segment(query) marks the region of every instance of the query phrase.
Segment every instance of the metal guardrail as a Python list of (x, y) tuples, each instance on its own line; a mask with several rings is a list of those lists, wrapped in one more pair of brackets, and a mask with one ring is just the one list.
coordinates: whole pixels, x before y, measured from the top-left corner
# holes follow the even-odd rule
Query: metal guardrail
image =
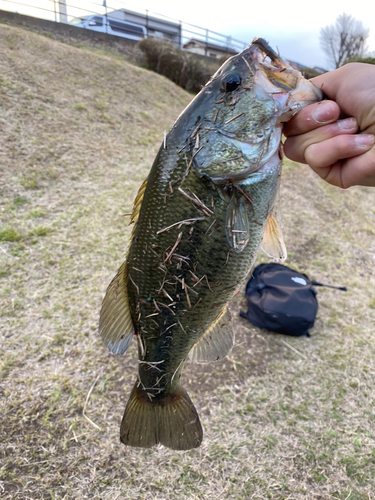
[[(247, 43), (214, 31), (171, 18), (165, 15), (146, 10), (134, 10), (133, 6), (119, 0), (21, 0), (0, 0), (0, 9), (39, 18), (62, 23), (68, 23), (74, 19), (94, 15), (104, 16), (108, 19), (113, 17), (118, 19), (119, 12), (123, 10), (137, 14), (146, 31), (146, 37), (161, 36), (163, 30), (158, 31), (155, 27), (159, 23), (159, 27), (170, 25), (171, 32), (177, 33), (177, 36), (168, 35), (168, 39), (181, 48), (189, 42), (196, 45), (195, 49), (189, 50), (209, 55), (218, 51), (227, 52), (239, 52), (246, 48)], [(126, 22), (139, 23), (131, 19), (125, 14)], [(106, 22), (104, 32), (110, 30)], [(118, 35), (127, 37), (124, 33)]]

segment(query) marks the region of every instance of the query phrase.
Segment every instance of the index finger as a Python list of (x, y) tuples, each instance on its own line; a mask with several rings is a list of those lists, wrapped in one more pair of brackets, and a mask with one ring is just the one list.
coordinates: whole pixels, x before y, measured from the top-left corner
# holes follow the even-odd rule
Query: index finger
[(340, 107), (333, 101), (325, 100), (318, 103), (312, 104), (304, 108), (295, 115), (290, 121), (285, 124), (283, 131), (284, 135), (287, 137), (303, 134), (322, 126), (336, 121), (340, 115)]

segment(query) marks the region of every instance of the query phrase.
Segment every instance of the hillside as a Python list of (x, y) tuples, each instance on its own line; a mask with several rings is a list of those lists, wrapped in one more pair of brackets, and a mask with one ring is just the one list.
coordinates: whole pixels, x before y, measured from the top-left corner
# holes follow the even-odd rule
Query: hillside
[[(311, 338), (284, 338), (255, 328), (236, 316), (237, 346), (222, 363), (207, 366), (187, 364), (184, 373), (185, 385), (200, 414), (206, 437), (200, 449), (181, 453), (161, 448), (149, 450), (127, 449), (119, 443), (119, 426), (136, 371), (135, 343), (124, 357), (112, 356), (102, 347), (97, 330), (100, 305), (107, 285), (124, 258), (130, 231), (127, 216), (139, 185), (146, 176), (164, 135), (192, 96), (163, 77), (134, 66), (121, 59), (66, 45), (21, 29), (0, 25), (0, 146), (0, 497), (6, 499), (208, 499), (329, 499), (364, 500), (371, 497), (375, 476), (374, 404), (375, 350), (375, 218), (374, 191), (365, 187), (341, 191), (322, 182), (306, 167), (286, 161), (282, 183), (282, 212), (289, 258), (287, 263), (322, 282), (348, 286), (348, 293), (319, 288), (320, 310)], [(233, 303), (233, 310), (239, 312), (241, 296)]]

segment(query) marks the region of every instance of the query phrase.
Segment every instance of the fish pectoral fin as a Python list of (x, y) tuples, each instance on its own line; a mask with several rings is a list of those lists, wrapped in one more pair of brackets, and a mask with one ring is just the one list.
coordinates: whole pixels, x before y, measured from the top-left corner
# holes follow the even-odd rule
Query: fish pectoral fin
[(223, 358), (229, 354), (232, 349), (234, 344), (235, 336), (231, 326), (232, 318), (227, 305), (214, 322), (206, 331), (199, 341), (190, 349), (189, 357), (192, 362), (199, 363), (207, 363), (216, 361)]
[(227, 209), (226, 220), (226, 234), (228, 242), (232, 249), (238, 254), (242, 252), (247, 247), (250, 236), (249, 230), (250, 226), (248, 208), (244, 197), (235, 193), (232, 197)]
[(261, 250), (265, 253), (271, 258), (278, 262), (284, 262), (287, 257), (287, 252), (281, 228), (281, 223), (277, 220), (277, 216), (272, 213), (271, 214), (268, 219), (263, 238), (261, 245)]
[(125, 261), (108, 287), (105, 297), (104, 297), (100, 314), (99, 327), (99, 331), (103, 342), (110, 351), (115, 354), (123, 354), (127, 349), (130, 344), (132, 338), (135, 331), (130, 312), (127, 284), (127, 264)]
[(186, 391), (182, 387), (178, 387), (176, 391), (165, 396), (165, 398), (155, 397), (152, 393), (148, 394), (146, 390), (137, 382), (134, 386), (125, 410), (120, 429), (120, 439), (125, 445), (137, 447), (148, 448), (160, 444), (175, 450), (187, 450), (195, 448), (201, 444), (203, 433), (198, 414)]

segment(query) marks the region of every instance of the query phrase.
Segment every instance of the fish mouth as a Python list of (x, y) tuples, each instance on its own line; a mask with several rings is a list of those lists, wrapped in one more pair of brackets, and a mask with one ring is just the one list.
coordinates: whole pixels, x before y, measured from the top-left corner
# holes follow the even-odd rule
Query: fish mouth
[(249, 54), (257, 69), (258, 77), (262, 74), (263, 85), (266, 77), (270, 85), (274, 87), (273, 92), (270, 87), (270, 93), (276, 93), (275, 87), (280, 93), (289, 93), (288, 104), (288, 108), (278, 121), (283, 122), (287, 121), (302, 108), (323, 99), (323, 94), (321, 90), (304, 78), (302, 74), (279, 56), (269, 45), (263, 38), (254, 38), (248, 50)]

